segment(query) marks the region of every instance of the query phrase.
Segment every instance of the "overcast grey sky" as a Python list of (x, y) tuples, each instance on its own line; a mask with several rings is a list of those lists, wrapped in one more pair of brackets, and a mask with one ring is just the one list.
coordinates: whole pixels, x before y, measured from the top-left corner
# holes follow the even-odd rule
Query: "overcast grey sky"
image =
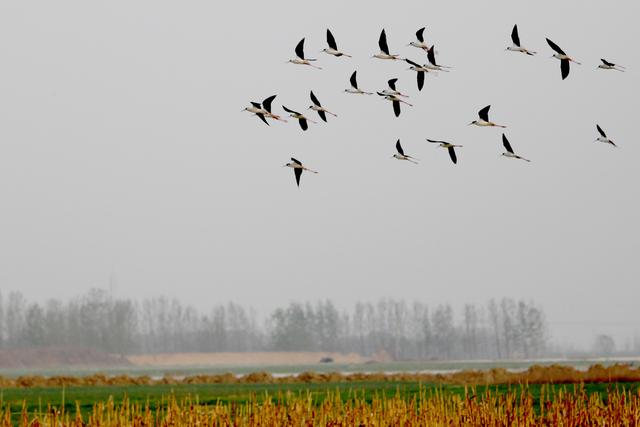
[[(582, 1), (402, 2), (230, 2), (222, 9), (213, 1), (5, 1), (0, 4), (0, 290), (21, 289), (29, 298), (70, 297), (96, 286), (105, 286), (114, 271), (120, 296), (172, 295), (201, 308), (230, 299), (265, 311), (290, 301), (330, 297), (341, 305), (387, 297), (459, 305), (503, 296), (532, 299), (544, 306), (556, 340), (589, 343), (594, 333), (614, 333), (620, 342), (640, 328), (638, 163), (640, 156), (637, 125), (640, 59), (639, 3)], [(310, 88), (339, 117), (301, 132), (296, 122), (266, 126), (240, 109), (277, 92), (275, 107), (308, 108)], [(406, 45), (423, 25), (428, 42), (435, 42), (440, 62), (456, 68), (437, 77), (427, 76), (424, 91), (417, 93), (414, 73), (404, 64), (372, 59), (381, 28), (386, 28), (391, 51), (426, 63), (426, 55)], [(415, 105), (396, 119), (386, 100), (342, 94), (354, 69), (364, 90), (382, 90), (393, 76)], [(529, 164), (501, 157), (500, 130), (466, 126), (487, 103), (496, 122), (508, 124), (507, 133), (517, 153), (534, 160)], [(549, 37), (581, 62), (564, 83), (544, 37)], [(321, 71), (285, 63), (303, 36), (309, 56), (317, 56)], [(281, 167), (293, 155), (321, 173), (302, 177), (301, 189), (296, 188), (292, 171)], [(523, 45), (540, 53), (535, 58), (504, 51), (514, 23), (518, 24)], [(327, 26), (332, 29), (340, 48), (354, 55), (353, 60), (320, 54)], [(424, 142), (425, 137), (451, 140), (463, 145), (457, 167), (451, 164), (445, 150)], [(407, 152), (422, 160), (418, 166), (391, 159), (397, 137)], [(601, 56), (629, 67), (626, 73), (596, 70)], [(598, 122), (621, 149), (593, 142)]]

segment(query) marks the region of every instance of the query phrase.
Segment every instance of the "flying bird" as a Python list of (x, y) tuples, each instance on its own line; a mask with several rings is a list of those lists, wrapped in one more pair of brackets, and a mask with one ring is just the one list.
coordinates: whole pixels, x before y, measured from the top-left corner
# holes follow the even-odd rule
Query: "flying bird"
[(400, 103), (402, 103), (406, 104), (410, 106), (414, 106), (413, 105), (403, 100), (397, 96), (393, 95), (385, 95), (385, 94), (381, 92), (377, 92), (378, 95), (383, 97), (387, 100), (392, 102), (394, 113), (396, 117), (400, 117), (399, 116), (401, 112)]
[(304, 37), (296, 46), (295, 51), (297, 58), (291, 59), (287, 62), (292, 63), (300, 65), (307, 65), (319, 69), (323, 69), (320, 67), (312, 64), (311, 61), (316, 61), (316, 59), (308, 58), (305, 59), (304, 50), (304, 44), (305, 40)]
[(286, 123), (288, 121), (284, 119), (283, 119), (278, 115), (274, 114), (271, 110), (271, 105), (273, 101), (276, 97), (278, 95), (273, 95), (263, 100), (262, 105), (262, 107), (265, 111), (265, 116), (276, 120), (281, 121)]
[(517, 23), (513, 28), (511, 35), (511, 40), (512, 38), (513, 45), (506, 48), (506, 50), (514, 52), (520, 52), (532, 56), (536, 54), (537, 52), (526, 49), (521, 46), (520, 40), (518, 32)]
[(478, 112), (479, 120), (473, 121), (468, 125), (474, 125), (482, 127), (495, 127), (506, 128), (506, 126), (496, 124), (490, 121), (489, 120), (488, 114), (491, 106), (489, 105), (482, 109)]
[(327, 29), (326, 35), (327, 43), (329, 47), (322, 50), (322, 52), (338, 57), (344, 56), (347, 57), (351, 57), (351, 55), (349, 55), (338, 50), (337, 44), (333, 35), (329, 29)]
[(247, 111), (254, 114), (255, 115), (261, 119), (265, 124), (269, 126), (269, 124), (266, 119), (265, 116), (268, 112), (264, 109), (262, 107), (260, 103), (254, 102), (250, 102), (251, 106), (247, 107), (246, 107), (241, 111)]
[(408, 44), (407, 46), (411, 46), (425, 50), (425, 51), (429, 49), (429, 47), (427, 43), (426, 43), (424, 39), (424, 35), (425, 27), (423, 27), (418, 30), (417, 29), (416, 35), (417, 41), (413, 41)]
[(547, 38), (546, 40), (550, 47), (556, 52), (552, 57), (559, 59), (561, 63), (561, 73), (563, 81), (569, 75), (570, 69), (570, 62), (573, 62), (581, 66), (581, 63), (576, 61), (567, 55), (559, 46), (549, 39)]
[(290, 113), (290, 116), (298, 120), (300, 126), (303, 131), (306, 131), (308, 128), (308, 121), (313, 123), (317, 123), (307, 118), (302, 114), (287, 108), (287, 107), (283, 105), (283, 109), (287, 112)]
[(350, 78), (350, 82), (351, 88), (348, 88), (344, 90), (345, 92), (353, 94), (364, 94), (371, 95), (374, 93), (370, 92), (366, 92), (358, 88), (357, 77), (356, 79), (357, 71), (354, 71), (351, 76)]
[(425, 73), (432, 72), (426, 65), (422, 65), (422, 66), (415, 62), (409, 59), (404, 60), (411, 65), (410, 70), (416, 71), (417, 75), (417, 86), (420, 92), (424, 85)]
[(309, 108), (317, 112), (321, 119), (325, 122), (327, 122), (326, 113), (333, 115), (335, 117), (337, 117), (337, 115), (329, 111), (323, 107), (322, 106), (320, 102), (314, 94), (312, 90), (310, 93), (310, 97), (313, 103)]
[(399, 96), (407, 98), (410, 96), (403, 94), (397, 90), (396, 86), (397, 78), (393, 78), (389, 80), (388, 81), (388, 85), (390, 89), (386, 89), (380, 92), (386, 96), (386, 95)]
[(615, 147), (617, 147), (617, 145), (609, 138), (608, 138), (606, 134), (598, 124), (596, 126), (598, 131), (601, 136), (596, 139), (596, 141), (600, 142), (607, 143)]
[(462, 148), (464, 146), (460, 145), (457, 145), (449, 143), (445, 141), (433, 140), (427, 138), (427, 141), (431, 143), (435, 143), (439, 144), (440, 147), (447, 148), (450, 157), (453, 163), (456, 164), (457, 162), (457, 158), (455, 150), (456, 147)]
[(380, 50), (378, 54), (373, 55), (374, 58), (392, 60), (400, 60), (399, 55), (395, 54), (390, 54), (387, 42), (385, 30), (383, 29), (380, 35), (378, 43)]
[(297, 185), (299, 188), (300, 183), (300, 179), (303, 171), (308, 171), (317, 174), (318, 172), (310, 169), (306, 167), (298, 160), (292, 157), (290, 162), (285, 164), (283, 167), (289, 167), (293, 169)]
[(397, 153), (392, 156), (393, 157), (399, 160), (404, 160), (417, 164), (416, 159), (408, 155), (405, 155), (405, 154), (398, 138), (396, 145), (396, 147)]
[(502, 137), (503, 145), (506, 150), (506, 152), (502, 153), (502, 156), (523, 160), (529, 162), (531, 161), (527, 159), (515, 154), (505, 134), (503, 132)]
[(619, 71), (624, 72), (626, 68), (620, 65), (612, 63), (604, 59), (601, 59), (602, 64), (598, 65), (598, 68), (603, 69), (610, 69)]
[(447, 66), (439, 65), (436, 63), (435, 54), (435, 45), (432, 45), (427, 51), (427, 56), (429, 63), (424, 65), (431, 70), (438, 71), (450, 72), (449, 71), (444, 68), (452, 68)]

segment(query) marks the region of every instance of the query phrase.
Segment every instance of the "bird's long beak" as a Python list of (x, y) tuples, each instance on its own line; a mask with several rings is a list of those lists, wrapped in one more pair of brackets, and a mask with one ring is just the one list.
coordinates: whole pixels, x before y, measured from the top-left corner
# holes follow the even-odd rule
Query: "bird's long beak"
[(468, 124), (468, 126), (471, 125), (475, 124), (473, 123), (475, 122), (472, 122)]

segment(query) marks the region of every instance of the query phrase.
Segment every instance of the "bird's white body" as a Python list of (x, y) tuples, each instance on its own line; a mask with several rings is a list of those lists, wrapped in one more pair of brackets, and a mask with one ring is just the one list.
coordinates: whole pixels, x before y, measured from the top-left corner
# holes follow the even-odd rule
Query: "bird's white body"
[(567, 60), (570, 62), (577, 63), (575, 64), (581, 65), (581, 63), (577, 61), (576, 61), (567, 55), (565, 54), (561, 54), (557, 53), (552, 56), (555, 58), (561, 60)]
[(612, 145), (612, 146), (617, 147), (617, 146), (611, 139), (607, 138), (601, 136), (596, 139), (596, 141)]
[(530, 162), (530, 160), (517, 155), (509, 152), (505, 152), (501, 155), (510, 158), (518, 159)]
[(420, 66), (416, 66), (412, 65), (409, 69), (410, 70), (418, 72), (423, 72), (428, 73), (432, 71), (432, 68), (431, 70), (427, 64)]
[(293, 169), (299, 169), (317, 174), (318, 172), (314, 170), (312, 170), (300, 164), (292, 162), (291, 162), (284, 165), (285, 167), (289, 167)]
[(393, 155), (393, 157), (399, 160), (405, 160), (415, 164), (417, 164), (417, 162), (413, 160), (413, 158), (409, 156), (398, 154), (400, 153), (397, 153)]
[(601, 69), (614, 70), (616, 70), (622, 72), (626, 71), (621, 66), (617, 65), (611, 65), (601, 64), (597, 67)]
[(298, 65), (305, 65), (310, 66), (317, 69), (323, 69), (320, 67), (315, 65), (310, 62), (311, 60), (296, 58), (292, 59), (291, 58), (288, 62)]
[(429, 50), (430, 46), (425, 42), (413, 41), (409, 43), (409, 46), (412, 46), (421, 49), (425, 50)]
[(346, 93), (357, 94), (362, 94), (371, 95), (374, 93), (370, 92), (366, 92), (360, 89), (350, 88), (346, 89), (345, 90)]
[(256, 114), (264, 114), (262, 115), (268, 116), (271, 114), (267, 112), (267, 111), (261, 108), (253, 107), (255, 106), (245, 107), (244, 111), (247, 111)]
[(402, 92), (390, 90), (388, 89), (384, 89), (386, 90), (382, 90), (380, 93), (386, 96), (398, 96), (407, 98), (410, 96), (400, 93)]
[(482, 119), (480, 119), (470, 123), (473, 125), (481, 127), (495, 127), (506, 128), (506, 126), (496, 124), (490, 121), (486, 121)]
[(506, 50), (510, 51), (515, 52), (523, 53), (532, 56), (534, 55), (538, 52), (528, 50), (528, 49), (514, 45), (506, 48)]
[(321, 51), (323, 52), (333, 56), (339, 57), (343, 56), (351, 58), (352, 56), (335, 49), (331, 48), (326, 48)]
[(329, 111), (323, 107), (318, 107), (317, 105), (313, 105), (308, 108), (312, 109), (313, 111), (320, 112), (324, 112), (330, 114), (335, 117), (337, 117), (337, 115)]
[(384, 99), (385, 99), (392, 102), (398, 102), (403, 103), (410, 106), (414, 106), (395, 95), (388, 94), (390, 95), (384, 95)]
[(298, 120), (305, 120), (314, 124), (318, 122), (316, 122), (308, 118), (302, 114), (298, 113), (290, 113), (289, 116)]
[(386, 60), (400, 60), (399, 55), (395, 54), (387, 54), (383, 52), (381, 52), (372, 56), (374, 57), (374, 58)]

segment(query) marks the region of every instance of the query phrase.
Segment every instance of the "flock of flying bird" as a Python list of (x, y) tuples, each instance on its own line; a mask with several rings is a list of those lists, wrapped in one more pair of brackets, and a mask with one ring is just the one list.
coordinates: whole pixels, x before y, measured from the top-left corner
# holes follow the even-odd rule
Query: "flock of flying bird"
[[(409, 70), (416, 71), (417, 87), (420, 92), (424, 86), (425, 74), (437, 72), (449, 72), (452, 67), (437, 64), (435, 45), (429, 46), (425, 41), (424, 36), (425, 26), (416, 32), (416, 39), (407, 45), (420, 49), (426, 53), (428, 62), (423, 65), (397, 54), (391, 54), (387, 42), (386, 31), (382, 29), (378, 42), (380, 52), (372, 55), (372, 58), (395, 61), (404, 61), (410, 65)], [(383, 99), (391, 102), (395, 116), (400, 117), (402, 104), (413, 106), (405, 99), (409, 97), (396, 89), (397, 77), (387, 81), (388, 89), (374, 92)], [(266, 124), (269, 125), (268, 119), (285, 122), (287, 121), (272, 111), (272, 103), (277, 95), (273, 95), (260, 102), (252, 102), (244, 110), (255, 115)], [(554, 52), (553, 58), (560, 60), (561, 76), (563, 80), (569, 76), (571, 63), (582, 65), (568, 55), (555, 43), (547, 38), (547, 43)], [(296, 57), (286, 62), (292, 64), (309, 66), (320, 70), (323, 68), (314, 64), (316, 59), (305, 57), (303, 37), (295, 47)], [(524, 48), (521, 44), (517, 25), (514, 25), (511, 35), (512, 45), (504, 50), (521, 53), (534, 57), (537, 52)], [(483, 127), (491, 127), (506, 128), (506, 126), (494, 123), (489, 118), (490, 104), (478, 111), (478, 119), (468, 124)], [(353, 57), (339, 49), (332, 32), (328, 28), (326, 34), (327, 47), (322, 52), (337, 57)], [(308, 109), (315, 111), (323, 121), (327, 123), (327, 114), (337, 118), (337, 115), (324, 108), (312, 90), (310, 96), (312, 104)], [(308, 122), (317, 123), (304, 115), (283, 105), (283, 109), (291, 118), (296, 119), (304, 132), (308, 129)], [(295, 179), (298, 186), (303, 171), (319, 173), (308, 168), (295, 158), (291, 158), (291, 162), (284, 165), (294, 170)], [(360, 95), (372, 95), (375, 93), (365, 91), (359, 88), (357, 80), (357, 70), (350, 75), (350, 87), (344, 90), (345, 93)], [(463, 146), (444, 141), (426, 139), (431, 143), (437, 144), (448, 151), (451, 161), (457, 163), (456, 149)], [(505, 150), (502, 156), (530, 162), (530, 160), (516, 154), (504, 132), (501, 139)], [(396, 153), (391, 157), (401, 160), (417, 163), (415, 158), (404, 153), (399, 139), (396, 143)], [(623, 66), (602, 59), (598, 69), (625, 71)], [(595, 140), (616, 147), (615, 143), (609, 138), (599, 125), (595, 125), (600, 136)]]

